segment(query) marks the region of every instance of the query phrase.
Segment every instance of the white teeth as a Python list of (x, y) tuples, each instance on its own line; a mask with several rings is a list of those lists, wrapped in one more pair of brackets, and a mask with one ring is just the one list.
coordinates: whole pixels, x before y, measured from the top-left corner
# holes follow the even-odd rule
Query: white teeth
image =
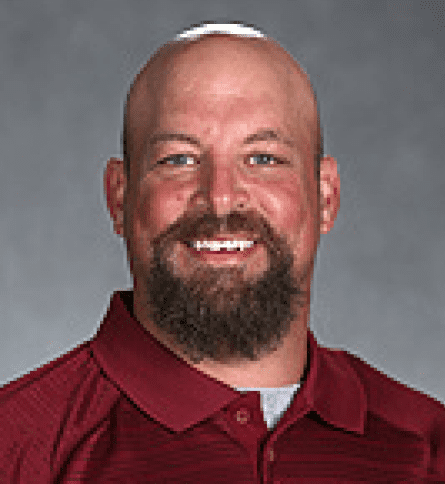
[(222, 249), (229, 250), (234, 250), (238, 249), (242, 251), (250, 247), (254, 244), (254, 241), (198, 241), (192, 243), (193, 247), (198, 250), (203, 250), (203, 249), (207, 250), (218, 251)]

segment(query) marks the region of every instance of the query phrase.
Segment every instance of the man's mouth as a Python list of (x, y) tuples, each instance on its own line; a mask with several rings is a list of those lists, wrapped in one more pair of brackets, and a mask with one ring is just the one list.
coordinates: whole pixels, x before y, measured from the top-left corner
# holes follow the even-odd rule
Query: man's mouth
[(185, 245), (188, 247), (188, 251), (193, 257), (206, 262), (220, 264), (238, 264), (245, 261), (256, 252), (260, 244), (252, 240), (213, 240), (209, 241), (203, 240), (201, 241), (185, 241)]
[(195, 250), (199, 252), (206, 251), (217, 253), (244, 252), (247, 249), (253, 248), (255, 241), (249, 240), (218, 240), (208, 241), (204, 240), (202, 241), (186, 241), (186, 245), (190, 248)]

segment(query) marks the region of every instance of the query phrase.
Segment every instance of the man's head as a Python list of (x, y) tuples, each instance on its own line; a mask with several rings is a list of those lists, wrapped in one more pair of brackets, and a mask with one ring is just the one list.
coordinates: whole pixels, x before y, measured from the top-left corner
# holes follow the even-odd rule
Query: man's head
[[(274, 350), (308, 306), (311, 280), (320, 234), (328, 232), (333, 225), (339, 205), (339, 182), (335, 160), (327, 156), (320, 160), (320, 194), (315, 161), (320, 149), (319, 119), (314, 93), (306, 76), (294, 59), (276, 43), (268, 39), (220, 35), (207, 35), (192, 41), (169, 43), (161, 48), (137, 76), (127, 98), (125, 149), (131, 167), (128, 177), (123, 160), (110, 159), (105, 175), (107, 201), (114, 223), (114, 231), (125, 238), (134, 282), (135, 299), (140, 307), (139, 319), (147, 320), (153, 332), (166, 338), (194, 363), (206, 359), (222, 362), (248, 359), (253, 361)], [(197, 241), (211, 241), (219, 238), (254, 241), (253, 250), (223, 264), (221, 255), (197, 254), (188, 246)]]

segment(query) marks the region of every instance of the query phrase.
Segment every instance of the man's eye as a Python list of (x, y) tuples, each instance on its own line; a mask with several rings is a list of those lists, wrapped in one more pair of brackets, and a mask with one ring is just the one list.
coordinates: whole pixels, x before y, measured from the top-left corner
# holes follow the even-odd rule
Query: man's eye
[(185, 166), (190, 164), (190, 163), (194, 161), (193, 157), (188, 155), (182, 154), (179, 154), (170, 156), (164, 158), (158, 162), (158, 164), (169, 165), (175, 165), (177, 164)]
[(257, 164), (262, 165), (266, 164), (270, 164), (271, 160), (274, 160), (274, 164), (278, 164), (280, 160), (279, 160), (275, 157), (271, 155), (265, 154), (258, 154), (250, 156), (249, 157), (249, 163), (251, 159), (256, 159)]

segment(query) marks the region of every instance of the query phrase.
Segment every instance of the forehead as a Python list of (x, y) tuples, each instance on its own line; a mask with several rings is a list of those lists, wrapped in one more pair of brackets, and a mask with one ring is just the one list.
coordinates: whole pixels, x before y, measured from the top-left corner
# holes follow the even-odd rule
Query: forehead
[(166, 122), (172, 122), (175, 118), (184, 122), (187, 114), (198, 119), (220, 120), (238, 117), (240, 121), (245, 117), (268, 114), (270, 118), (284, 122), (300, 130), (313, 125), (316, 120), (316, 108), (312, 89), (306, 76), (289, 54), (276, 44), (259, 39), (241, 39), (237, 37), (209, 36), (205, 39), (197, 42), (180, 43), (162, 48), (137, 78), (130, 93), (128, 116), (131, 128), (141, 133)]

